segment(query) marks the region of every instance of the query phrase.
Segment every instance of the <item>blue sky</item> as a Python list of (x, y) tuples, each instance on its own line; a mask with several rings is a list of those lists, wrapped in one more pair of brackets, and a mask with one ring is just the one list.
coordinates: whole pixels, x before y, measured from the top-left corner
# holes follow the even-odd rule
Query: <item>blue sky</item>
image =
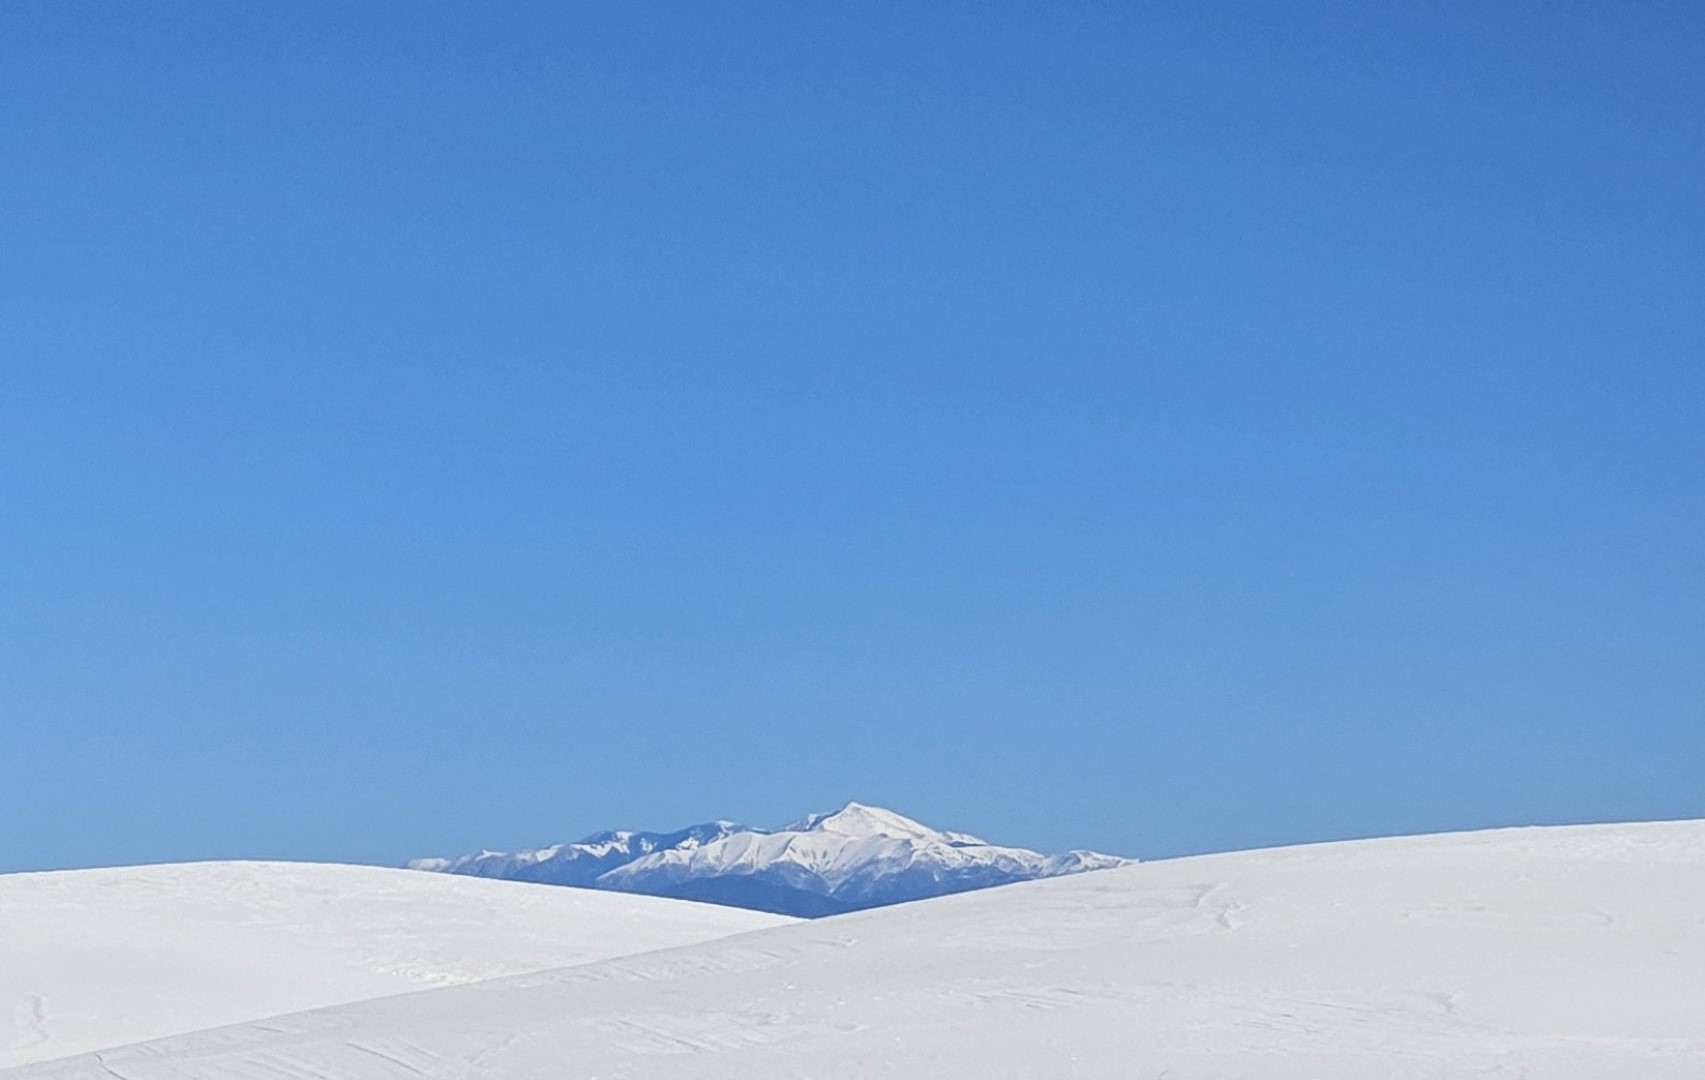
[(1151, 855), (1506, 823), (1705, 816), (1705, 138), (1705, 18), (1696, 4), (862, 5), (36, 4), (0, 8), (0, 870), (225, 856), (373, 860), (546, 842), (609, 826), (666, 827), (720, 815), (771, 824), (854, 797), (1009, 842)]

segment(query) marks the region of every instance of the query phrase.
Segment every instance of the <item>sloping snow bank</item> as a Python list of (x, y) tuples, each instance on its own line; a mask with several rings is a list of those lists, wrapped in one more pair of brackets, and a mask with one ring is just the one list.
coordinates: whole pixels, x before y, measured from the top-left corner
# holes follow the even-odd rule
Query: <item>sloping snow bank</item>
[(376, 997), (600, 960), (792, 922), (782, 917), (670, 900), (352, 866), (275, 863), (203, 863), (98, 870), (0, 875), (0, 1068), (221, 1025)]
[(1705, 822), (1501, 831), (1337, 844), (1177, 860), (1001, 888), (806, 923), (626, 959), (381, 1000), (176, 1038), (6, 1073), (5, 1080), (250, 1080), (491, 1077), (507, 1080), (853, 1080), (892, 1076), (923, 1080), (1401, 1080), (1475, 1078), (1575, 1080), (1696, 1080), (1705, 1074)]

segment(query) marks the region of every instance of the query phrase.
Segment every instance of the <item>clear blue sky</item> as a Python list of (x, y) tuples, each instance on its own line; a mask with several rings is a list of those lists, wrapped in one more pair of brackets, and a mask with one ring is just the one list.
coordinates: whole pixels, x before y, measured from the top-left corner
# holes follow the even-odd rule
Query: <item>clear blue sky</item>
[(854, 797), (1008, 842), (1156, 855), (1322, 838), (1498, 824), (1705, 816), (1705, 10), (1696, 4), (57, 4), (0, 7), (0, 869), (215, 857), (397, 859), (726, 816), (771, 824)]

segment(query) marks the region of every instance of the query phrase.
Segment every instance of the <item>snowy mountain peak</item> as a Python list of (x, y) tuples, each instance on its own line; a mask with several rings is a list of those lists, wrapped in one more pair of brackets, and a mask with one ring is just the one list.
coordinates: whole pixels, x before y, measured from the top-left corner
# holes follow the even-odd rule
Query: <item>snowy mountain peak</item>
[(855, 802), (849, 802), (836, 812), (812, 814), (780, 831), (829, 833), (850, 838), (883, 837), (892, 839), (937, 840), (946, 836), (918, 822), (892, 811)]
[(755, 829), (720, 820), (666, 834), (619, 831), (594, 834), (579, 843), (511, 854), (489, 853), (457, 859), (422, 859), (409, 864), (416, 869), (599, 888), (711, 902), (786, 914), (818, 916), (1033, 879), (1065, 875), (1123, 865), (1131, 860), (1079, 851), (1056, 855), (992, 845), (970, 834), (940, 831), (890, 810), (850, 801), (837, 812), (812, 814), (779, 830)]

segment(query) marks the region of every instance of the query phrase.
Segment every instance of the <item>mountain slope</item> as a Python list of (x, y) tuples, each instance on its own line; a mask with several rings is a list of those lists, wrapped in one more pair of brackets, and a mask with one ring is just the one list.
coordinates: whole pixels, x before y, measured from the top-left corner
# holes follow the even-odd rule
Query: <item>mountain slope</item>
[(779, 917), (674, 901), (346, 866), (266, 863), (205, 863), (98, 870), (0, 875), (0, 1067), (326, 1005), (594, 961), (789, 922)]
[(816, 814), (773, 832), (720, 822), (667, 834), (612, 833), (535, 852), (483, 854), (455, 860), (417, 860), (411, 868), (569, 884), (654, 895), (696, 899), (804, 917), (814, 917), (1010, 883), (1126, 865), (1129, 860), (1087, 852), (1052, 855), (993, 845), (967, 834), (938, 831), (888, 810), (852, 803), (832, 814)]
[(594, 834), (576, 843), (557, 844), (547, 848), (513, 853), (487, 852), (451, 859), (430, 858), (411, 861), (407, 868), (544, 884), (590, 887), (603, 873), (659, 850), (688, 850), (745, 829), (729, 821), (716, 821), (668, 833), (611, 831)]
[(1705, 822), (1515, 830), (1345, 843), (1158, 862), (803, 923), (637, 957), (346, 1006), (22, 1069), (4, 1080), (447, 1080), (474, 1075), (500, 1080), (796, 1080), (861, 1080), (874, 1076), (955, 1080), (1129, 1080), (1398, 1080), (1541, 1077), (1551, 1080), (1695, 1080), (1705, 1073), (1705, 935)]

